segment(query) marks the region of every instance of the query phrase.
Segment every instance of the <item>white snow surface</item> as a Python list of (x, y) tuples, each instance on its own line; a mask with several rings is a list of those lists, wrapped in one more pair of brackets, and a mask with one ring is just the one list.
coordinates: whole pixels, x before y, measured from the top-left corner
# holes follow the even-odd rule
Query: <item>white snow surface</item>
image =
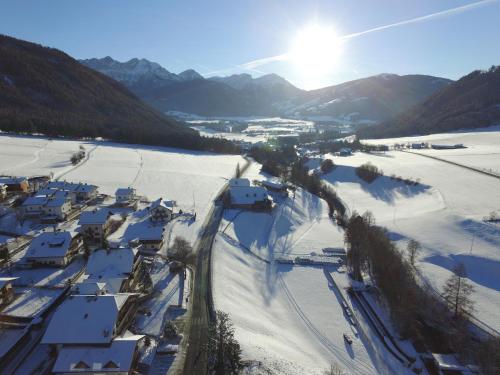
[[(439, 291), (458, 261), (464, 263), (470, 280), (474, 286), (475, 316), (498, 331), (500, 330), (500, 277), (498, 271), (500, 267), (500, 225), (482, 221), (489, 213), (500, 209), (500, 179), (416, 154), (394, 151), (375, 154), (357, 153), (350, 157), (332, 157), (337, 167), (323, 178), (331, 184), (350, 209), (361, 213), (369, 210), (374, 214), (377, 224), (387, 227), (393, 240), (397, 241), (403, 249), (410, 238), (418, 240), (424, 247), (419, 259), (419, 265), (424, 277)], [(462, 143), (469, 148), (453, 150), (422, 150), (417, 153), (429, 154), (479, 168), (500, 167), (500, 128), (489, 128), (483, 131), (441, 134), (423, 137), (377, 140), (372, 142), (391, 144), (417, 141), (451, 144)], [(355, 173), (355, 167), (369, 161), (383, 170), (385, 175), (369, 184), (359, 179)], [(393, 174), (405, 178), (420, 179), (421, 183), (417, 186), (409, 186), (389, 178)]]
[[(209, 210), (212, 201), (225, 183), (234, 173), (237, 162), (242, 166), (246, 161), (239, 155), (223, 155), (169, 148), (141, 146), (103, 142), (91, 142), (67, 140), (51, 140), (46, 138), (0, 135), (0, 174), (27, 175), (54, 174), (54, 178), (75, 182), (85, 182), (99, 186), (99, 192), (113, 195), (118, 188), (134, 187), (138, 194), (153, 200), (160, 197), (175, 200), (178, 209), (197, 212), (197, 221), (176, 225), (176, 235), (182, 235), (191, 240), (195, 239), (200, 226)], [(86, 158), (76, 166), (71, 165), (70, 158), (73, 153), (78, 151), (80, 144), (86, 149)]]
[[(295, 255), (321, 251), (324, 247), (343, 247), (343, 233), (328, 217), (328, 209), (325, 202), (298, 188), (295, 195), (285, 199), (274, 197), (279, 205), (270, 214), (227, 210), (216, 237), (213, 250), (213, 283), (215, 308), (228, 312), (236, 328), (236, 337), (242, 346), (244, 359), (259, 361), (274, 374), (322, 374), (333, 362), (353, 374), (368, 374), (385, 373), (385, 364), (381, 364), (369, 344), (355, 334), (345, 317), (327, 276), (328, 272), (336, 272), (335, 267), (296, 266), (273, 263), (274, 259), (285, 254)], [(259, 165), (253, 164), (244, 177), (262, 179), (266, 177), (258, 173)], [(354, 338), (352, 347), (344, 343), (343, 332)]]

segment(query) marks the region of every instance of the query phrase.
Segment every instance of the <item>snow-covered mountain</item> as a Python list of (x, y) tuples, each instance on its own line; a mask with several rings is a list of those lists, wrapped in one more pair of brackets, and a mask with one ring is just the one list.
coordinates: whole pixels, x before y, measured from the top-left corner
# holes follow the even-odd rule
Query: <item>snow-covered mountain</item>
[(121, 82), (139, 97), (162, 111), (178, 111), (207, 116), (245, 116), (256, 115), (283, 116), (330, 121), (336, 123), (365, 124), (375, 124), (389, 119), (415, 105), (451, 82), (446, 79), (422, 75), (410, 75), (382, 74), (316, 90), (307, 91), (299, 89), (277, 74), (267, 74), (254, 79), (250, 74), (236, 74), (225, 77), (213, 77), (206, 79), (192, 69), (176, 74), (170, 72), (158, 64), (144, 59), (134, 59), (122, 63), (107, 57), (102, 59), (81, 60), (82, 64), (99, 71)]

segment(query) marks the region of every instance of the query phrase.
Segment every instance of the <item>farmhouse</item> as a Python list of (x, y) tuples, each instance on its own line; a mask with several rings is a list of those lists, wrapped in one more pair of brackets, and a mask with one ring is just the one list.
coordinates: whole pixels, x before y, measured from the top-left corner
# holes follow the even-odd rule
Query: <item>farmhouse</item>
[(86, 282), (92, 282), (105, 283), (107, 290), (112, 293), (116, 293), (133, 290), (138, 282), (140, 275), (140, 263), (142, 258), (139, 255), (137, 249), (129, 248), (120, 248), (116, 249), (103, 249), (94, 251), (91, 255), (88, 260), (86, 272)]
[(164, 200), (161, 198), (153, 202), (148, 209), (149, 209), (151, 221), (156, 222), (167, 222), (172, 219), (175, 202), (170, 200)]
[(24, 177), (23, 177), (0, 176), (0, 184), (3, 184), (7, 186), (7, 191), (10, 192), (20, 192), (27, 193), (29, 190), (29, 185), (28, 180)]
[(110, 221), (111, 213), (109, 210), (103, 209), (98, 210), (97, 209), (90, 211), (85, 211), (81, 213), (79, 221), (79, 225), (81, 225), (81, 232), (87, 240), (98, 242), (102, 242), (105, 238), (109, 232), (110, 228), (111, 220)]
[(0, 306), (3, 306), (9, 304), (14, 298), (14, 289), (12, 283), (13, 281), (17, 279), (17, 277), (0, 277)]
[(116, 199), (116, 203), (120, 205), (127, 205), (133, 202), (136, 197), (136, 190), (132, 188), (128, 187), (130, 188), (120, 188), (116, 190), (115, 195)]
[(268, 191), (263, 186), (251, 186), (249, 179), (233, 179), (230, 181), (229, 196), (229, 204), (232, 208), (255, 209), (270, 209), (272, 206), (272, 198), (268, 195)]
[(56, 361), (52, 370), (52, 374), (114, 374), (118, 375), (127, 374), (134, 374), (138, 363), (139, 355), (138, 349), (140, 341), (145, 337), (141, 335), (134, 335), (132, 336), (115, 338), (111, 344), (107, 346), (64, 346), (60, 351)]
[(130, 323), (133, 318), (136, 309), (135, 302), (135, 295), (127, 294), (108, 295), (70, 295), (59, 307), (55, 312), (42, 339), (42, 344), (69, 345), (92, 344), (96, 345), (103, 344), (111, 344), (114, 337), (122, 333)]
[(66, 231), (62, 232), (45, 232), (36, 237), (31, 243), (25, 256), (26, 262), (33, 266), (56, 266), (63, 267), (69, 264), (82, 247), (81, 234), (72, 234)]

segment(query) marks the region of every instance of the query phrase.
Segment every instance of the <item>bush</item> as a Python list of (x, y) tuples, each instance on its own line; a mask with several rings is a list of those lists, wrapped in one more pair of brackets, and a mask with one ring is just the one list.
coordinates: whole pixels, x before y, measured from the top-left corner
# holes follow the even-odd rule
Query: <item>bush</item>
[(356, 168), (356, 173), (358, 177), (369, 183), (371, 183), (378, 177), (383, 175), (382, 171), (372, 164), (368, 162)]
[(325, 174), (331, 172), (334, 168), (335, 166), (332, 160), (330, 159), (324, 159), (326, 160), (322, 161), (320, 168), (322, 173)]

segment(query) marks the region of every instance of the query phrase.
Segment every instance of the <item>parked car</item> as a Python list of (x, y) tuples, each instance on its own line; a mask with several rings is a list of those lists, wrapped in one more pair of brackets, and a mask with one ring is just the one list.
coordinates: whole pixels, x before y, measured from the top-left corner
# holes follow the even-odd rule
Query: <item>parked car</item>
[(350, 345), (351, 345), (353, 341), (352, 340), (350, 336), (346, 333), (344, 333), (343, 336), (344, 340)]

